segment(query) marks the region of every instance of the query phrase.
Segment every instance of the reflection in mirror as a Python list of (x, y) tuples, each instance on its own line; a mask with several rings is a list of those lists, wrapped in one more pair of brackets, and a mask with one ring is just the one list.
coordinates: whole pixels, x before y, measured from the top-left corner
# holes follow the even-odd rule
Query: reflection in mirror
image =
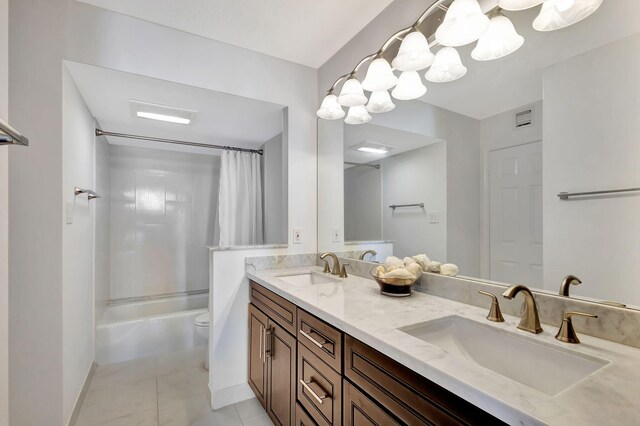
[[(472, 60), (473, 43), (456, 49), (468, 71), (464, 77), (449, 83), (431, 83), (423, 79), (429, 90), (421, 98), (411, 101), (392, 100), (397, 105), (392, 111), (373, 115), (367, 124), (355, 125), (319, 120), (319, 182), (329, 181), (328, 174), (343, 169), (343, 194), (327, 195), (320, 187), (319, 249), (341, 250), (335, 244), (322, 247), (338, 224), (335, 208), (343, 205), (344, 251), (355, 251), (356, 257), (367, 248), (376, 248), (380, 262), (389, 254), (401, 257), (424, 253), (434, 260), (458, 264), (461, 275), (510, 284), (517, 283), (558, 294), (564, 278), (571, 273), (582, 281), (581, 285), (571, 285), (570, 296), (640, 306), (640, 192), (634, 191), (564, 197), (557, 194), (640, 187), (640, 124), (640, 78), (640, 3), (632, 0), (606, 2), (590, 17), (568, 28), (551, 32), (536, 32), (531, 26), (540, 9), (505, 13), (526, 42), (518, 51), (498, 60), (485, 62)], [(339, 143), (342, 161), (334, 153)], [(362, 82), (364, 70), (355, 74)]]

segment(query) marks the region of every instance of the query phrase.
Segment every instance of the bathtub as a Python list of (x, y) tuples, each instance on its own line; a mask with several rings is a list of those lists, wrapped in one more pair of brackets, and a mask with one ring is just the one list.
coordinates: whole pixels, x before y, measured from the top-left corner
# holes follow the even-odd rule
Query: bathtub
[(96, 362), (101, 365), (161, 354), (181, 349), (185, 349), (200, 345), (206, 344), (206, 340), (196, 334), (193, 322), (195, 317), (207, 311), (209, 294), (205, 293), (187, 294), (143, 300), (110, 303), (96, 326)]

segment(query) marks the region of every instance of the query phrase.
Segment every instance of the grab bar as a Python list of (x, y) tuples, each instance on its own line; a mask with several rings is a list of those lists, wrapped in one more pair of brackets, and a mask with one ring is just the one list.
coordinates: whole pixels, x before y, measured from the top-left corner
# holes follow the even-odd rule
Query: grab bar
[(389, 205), (389, 207), (395, 210), (396, 208), (415, 207), (424, 208), (424, 203), (417, 203), (415, 204), (397, 204)]
[(0, 145), (16, 145), (29, 146), (29, 140), (15, 129), (7, 123), (0, 119)]
[(640, 191), (640, 186), (635, 188), (629, 188), (609, 190), (605, 190), (584, 192), (568, 193), (570, 192), (561, 192), (557, 194), (558, 198), (562, 200), (567, 200), (571, 197), (578, 196), (601, 195), (606, 194), (622, 193)]
[(88, 196), (88, 200), (96, 199), (97, 198), (101, 198), (95, 191), (78, 187), (74, 187), (74, 196), (82, 195), (83, 194), (87, 194)]

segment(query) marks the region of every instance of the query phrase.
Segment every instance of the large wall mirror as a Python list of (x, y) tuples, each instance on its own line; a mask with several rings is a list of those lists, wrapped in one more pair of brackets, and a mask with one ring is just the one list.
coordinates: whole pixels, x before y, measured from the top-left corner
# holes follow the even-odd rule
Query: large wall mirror
[[(450, 83), (426, 83), (428, 90), (420, 99), (405, 101), (393, 99), (395, 110), (375, 115), (366, 124), (350, 125), (341, 120), (318, 120), (319, 249), (358, 255), (368, 248), (376, 249), (378, 262), (391, 254), (401, 257), (425, 253), (433, 260), (458, 264), (460, 275), (508, 284), (519, 283), (544, 291), (557, 293), (565, 276), (572, 274), (583, 282), (571, 288), (571, 296), (640, 307), (640, 190), (564, 197), (560, 194), (640, 188), (640, 6), (636, 0), (608, 0), (590, 17), (561, 31), (541, 32), (531, 28), (540, 7), (518, 12), (504, 12), (526, 42), (517, 52), (497, 60), (482, 62), (470, 58), (475, 43), (457, 48), (463, 63), (469, 69), (464, 77)], [(362, 81), (366, 67), (356, 75)]]

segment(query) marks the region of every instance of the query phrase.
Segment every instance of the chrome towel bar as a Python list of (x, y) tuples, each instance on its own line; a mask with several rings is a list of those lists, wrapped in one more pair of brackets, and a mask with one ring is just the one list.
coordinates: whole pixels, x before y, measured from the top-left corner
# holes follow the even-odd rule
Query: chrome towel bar
[(599, 195), (610, 194), (631, 192), (640, 191), (640, 186), (635, 188), (629, 188), (608, 190), (604, 190), (584, 192), (569, 193), (567, 192), (561, 192), (557, 194), (557, 197), (562, 200), (567, 200), (571, 197), (582, 196)]
[(424, 203), (416, 203), (414, 204), (397, 204), (389, 205), (389, 208), (395, 209), (398, 208), (415, 207), (424, 208)]
[(91, 200), (97, 198), (101, 198), (95, 191), (81, 188), (77, 187), (74, 187), (74, 195), (76, 196), (84, 194), (87, 194), (88, 198), (88, 200)]
[(16, 145), (29, 146), (29, 140), (15, 129), (5, 122), (0, 119), (0, 145)]

